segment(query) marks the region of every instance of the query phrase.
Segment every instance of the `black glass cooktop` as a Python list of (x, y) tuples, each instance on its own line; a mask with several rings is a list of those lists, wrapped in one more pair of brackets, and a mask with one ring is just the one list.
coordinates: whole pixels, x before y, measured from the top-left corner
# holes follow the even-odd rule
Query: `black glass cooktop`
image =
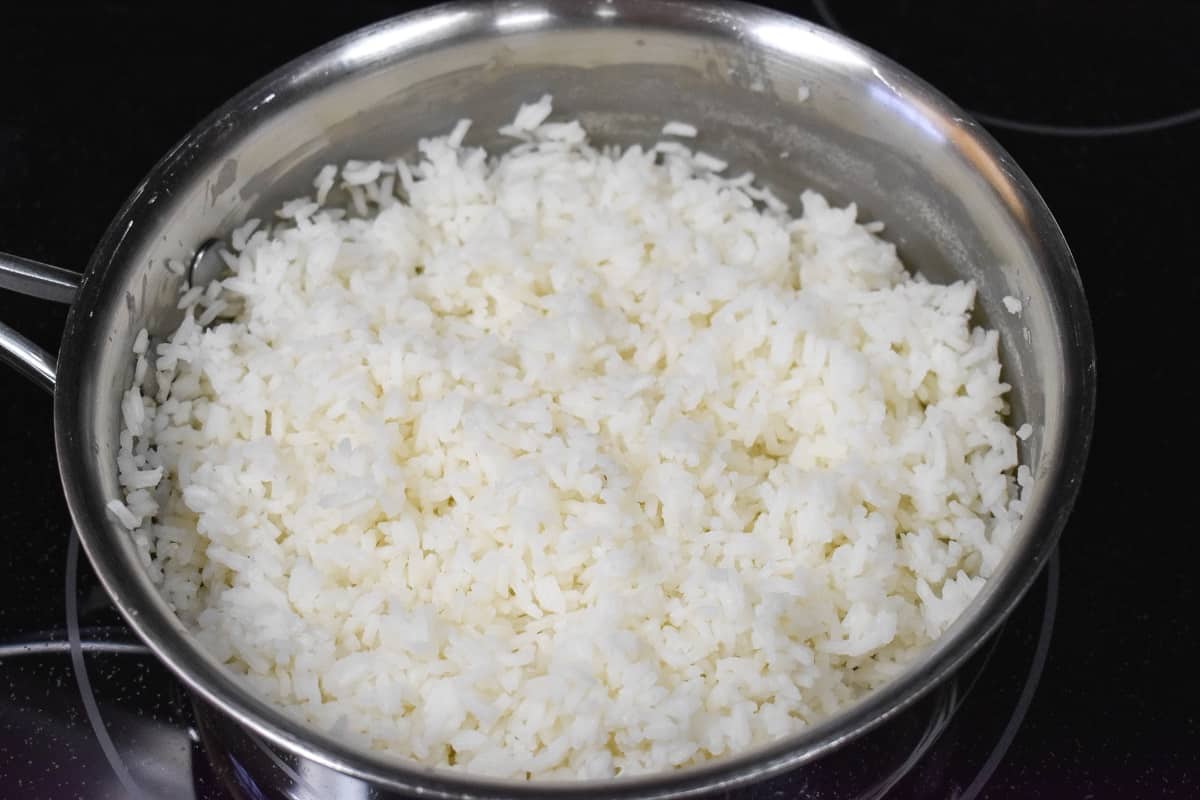
[[(1200, 796), (1200, 684), (1194, 677), (1198, 648), (1195, 523), (1188, 509), (1197, 400), (1189, 325), (1200, 297), (1200, 260), (1193, 237), (1200, 221), (1193, 189), (1200, 174), (1200, 7), (1194, 3), (962, 3), (898, 1), (769, 3), (848, 34), (898, 60), (973, 111), (1028, 172), (1054, 211), (1076, 255), (1095, 320), (1102, 389), (1092, 458), (1081, 496), (1058, 553), (1012, 619), (958, 681), (953, 716), (940, 734), (916, 745), (907, 774), (875, 796), (891, 798), (1190, 798)], [(227, 6), (114, 3), (13, 2), (0, 6), (0, 249), (80, 269), (117, 207), (151, 164), (208, 111), (260, 75), (330, 38), (415, 5), (384, 2), (350, 2), (311, 7), (279, 2)], [(261, 796), (199, 735), (186, 694), (120, 621), (72, 541), (53, 456), (50, 397), (3, 369), (0, 388), (0, 797), (208, 799)], [(0, 293), (0, 318), (52, 350), (63, 325), (64, 308)], [(819, 782), (787, 775), (728, 796), (738, 798), (841, 797), (836, 775)]]

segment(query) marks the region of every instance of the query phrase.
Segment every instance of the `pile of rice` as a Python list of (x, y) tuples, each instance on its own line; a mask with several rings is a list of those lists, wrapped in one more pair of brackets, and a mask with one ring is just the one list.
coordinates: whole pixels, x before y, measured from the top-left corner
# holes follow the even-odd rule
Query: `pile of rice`
[(126, 395), (118, 465), (125, 498), (111, 502), (165, 598), (210, 651), (256, 690), (301, 719), (362, 746), (433, 765), (507, 777), (603, 777), (689, 766), (797, 731), (885, 684), (957, 617), (1000, 561), (1022, 513), (1021, 487), (1031, 484), (1006, 414), (996, 332), (971, 326), (972, 284), (935, 285), (907, 272), (880, 229), (808, 192), (797, 217), (749, 175), (724, 178), (725, 163), (691, 148), (692, 126), (675, 122), (654, 148), (595, 148), (577, 122), (549, 122), (550, 98), (524, 106), (506, 132), (519, 143), (498, 159), (462, 143), (469, 123), (420, 144), (420, 163), (354, 162), (318, 174), (314, 194), (285, 204), (269, 227), (252, 221), (231, 235), (228, 278), (183, 293), (184, 323), (160, 345), (138, 336), (135, 383)]

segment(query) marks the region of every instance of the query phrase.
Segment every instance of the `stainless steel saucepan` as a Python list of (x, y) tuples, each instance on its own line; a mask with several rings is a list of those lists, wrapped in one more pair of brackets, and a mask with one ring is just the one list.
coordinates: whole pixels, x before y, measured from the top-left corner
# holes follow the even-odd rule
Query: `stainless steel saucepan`
[[(984, 130), (933, 88), (875, 52), (810, 23), (745, 4), (702, 5), (681, 0), (518, 0), (448, 4), (380, 23), (331, 42), (272, 73), (211, 114), (155, 166), (113, 220), (82, 275), (0, 254), (0, 286), (72, 304), (57, 360), (0, 324), (2, 357), (53, 392), (56, 452), (70, 513), (95, 572), (130, 625), (194, 694), (205, 732), (222, 741), (241, 768), (289, 775), (279, 797), (387, 797), (416, 792), (439, 797), (678, 797), (744, 783), (786, 770), (859, 759), (865, 787), (904, 767), (881, 743), (930, 735), (952, 704), (951, 677), (1002, 622), (1038, 574), (1066, 521), (1082, 476), (1093, 421), (1095, 361), (1088, 311), (1073, 260), (1055, 221), (1027, 177)], [(681, 119), (700, 127), (699, 146), (730, 161), (732, 170), (751, 169), (785, 199), (809, 186), (840, 202), (857, 201), (864, 218), (882, 220), (907, 263), (935, 281), (970, 278), (979, 284), (979, 320), (1001, 331), (1005, 380), (1012, 384), (1013, 421), (1034, 426), (1021, 454), (1037, 479), (1032, 501), (1007, 560), (959, 621), (897, 680), (845, 711), (792, 737), (695, 769), (603, 782), (517, 784), (437, 771), (359, 751), (324, 732), (309, 729), (249, 692), (204, 651), (169, 610), (144, 572), (126, 532), (106, 514), (105, 503), (119, 496), (116, 465), (121, 395), (132, 379), (131, 345), (140, 328), (162, 337), (178, 325), (178, 276), (166, 268), (168, 258), (189, 262), (202, 242), (309, 190), (313, 174), (326, 162), (411, 155), (418, 138), (447, 131), (462, 116), (475, 120), (469, 142), (503, 150), (503, 142), (486, 134), (510, 120), (518, 103), (553, 93), (557, 114), (580, 119), (598, 140), (625, 145), (655, 141), (665, 120)], [(1024, 303), (1019, 316), (1005, 312), (1001, 300), (1011, 294)]]

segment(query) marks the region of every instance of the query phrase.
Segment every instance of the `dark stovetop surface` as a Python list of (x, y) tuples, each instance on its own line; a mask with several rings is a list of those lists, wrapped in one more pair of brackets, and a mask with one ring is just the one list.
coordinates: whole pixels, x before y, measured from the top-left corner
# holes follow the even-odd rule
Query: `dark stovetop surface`
[[(1185, 509), (1193, 472), (1181, 458), (1194, 448), (1196, 395), (1188, 330), (1200, 293), (1195, 186), (1200, 174), (1200, 5), (1188, 2), (1086, 4), (1037, 2), (973, 4), (900, 1), (771, 3), (836, 28), (895, 58), (977, 114), (1039, 186), (1074, 249), (1094, 316), (1102, 387), (1090, 467), (1060, 550), (1060, 583), (1042, 581), (1010, 625), (956, 725), (895, 796), (964, 798), (977, 790), (986, 798), (1200, 797), (1200, 686), (1194, 677), (1198, 648), (1195, 523)], [(277, 2), (222, 9), (167, 4), (14, 2), (0, 6), (0, 249), (80, 269), (123, 199), (157, 158), (212, 108), (262, 74), (332, 37), (412, 6), (394, 2), (332, 3), (315, 9)], [(188, 712), (173, 683), (130, 637), (83, 562), (75, 591), (95, 708), (84, 702), (65, 641), (68, 522), (54, 461), (49, 397), (3, 368), (0, 384), (0, 797), (121, 797), (123, 790), (87, 720), (98, 710), (129, 777), (154, 797), (221, 797), (188, 735)], [(54, 350), (65, 317), (64, 308), (1, 293), (0, 319)], [(744, 798), (794, 796), (785, 780), (737, 795)], [(1050, 645), (1041, 671), (1037, 642)]]

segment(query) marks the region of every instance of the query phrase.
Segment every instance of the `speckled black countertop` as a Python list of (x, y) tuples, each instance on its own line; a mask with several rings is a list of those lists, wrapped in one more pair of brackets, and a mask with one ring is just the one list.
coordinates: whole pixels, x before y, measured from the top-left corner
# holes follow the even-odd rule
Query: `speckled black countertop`
[[(1014, 619), (967, 707), (934, 752), (890, 797), (1083, 798), (1191, 798), (1200, 796), (1200, 701), (1196, 523), (1186, 504), (1195, 489), (1188, 458), (1196, 442), (1193, 322), (1200, 299), (1200, 210), (1194, 193), (1200, 173), (1200, 5), (1193, 3), (897, 2), (768, 3), (836, 28), (896, 59), (976, 113), (1029, 174), (1056, 215), (1075, 253), (1095, 320), (1101, 390), (1092, 458), (1080, 498), (1061, 545), (1056, 580), (1044, 578)], [(80, 269), (120, 203), (151, 165), (200, 118), (253, 79), (332, 37), (413, 6), (394, 2), (343, 2), (312, 8), (278, 2), (229, 6), (97, 2), (86, 5), (15, 0), (0, 7), (0, 249)], [(68, 522), (53, 455), (50, 398), (6, 369), (0, 369), (0, 774), (0, 798), (125, 797), (92, 730), (64, 639)], [(75, 588), (89, 651), (89, 679), (127, 773), (150, 797), (224, 797), (188, 732), (188, 710), (178, 689), (122, 626), (84, 563)], [(65, 317), (65, 308), (0, 292), (0, 318), (53, 351)], [(739, 799), (800, 796), (786, 779), (736, 794)]]

